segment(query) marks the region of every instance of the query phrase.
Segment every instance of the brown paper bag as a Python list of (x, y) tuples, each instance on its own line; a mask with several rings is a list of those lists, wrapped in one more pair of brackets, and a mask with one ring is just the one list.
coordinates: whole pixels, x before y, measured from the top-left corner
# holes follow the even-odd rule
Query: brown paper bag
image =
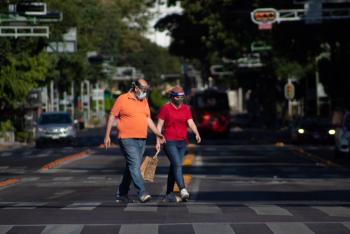
[(144, 181), (151, 182), (153, 182), (154, 181), (155, 173), (157, 165), (159, 159), (158, 158), (159, 151), (153, 156), (145, 156), (140, 168), (142, 177), (144, 178)]

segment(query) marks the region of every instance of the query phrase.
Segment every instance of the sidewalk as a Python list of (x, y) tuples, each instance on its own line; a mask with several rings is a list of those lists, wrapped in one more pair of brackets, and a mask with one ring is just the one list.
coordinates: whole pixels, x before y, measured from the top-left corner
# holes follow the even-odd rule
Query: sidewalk
[(12, 144), (0, 144), (0, 152), (3, 151), (10, 151), (16, 149), (17, 149), (24, 146), (28, 146), (28, 144), (16, 142)]

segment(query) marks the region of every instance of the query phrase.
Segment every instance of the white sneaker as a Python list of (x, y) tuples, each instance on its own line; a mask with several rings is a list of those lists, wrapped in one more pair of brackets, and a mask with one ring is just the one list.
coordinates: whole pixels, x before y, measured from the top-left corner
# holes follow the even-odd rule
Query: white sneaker
[(187, 201), (189, 199), (189, 195), (188, 191), (184, 188), (182, 190), (181, 188), (180, 195), (182, 201)]

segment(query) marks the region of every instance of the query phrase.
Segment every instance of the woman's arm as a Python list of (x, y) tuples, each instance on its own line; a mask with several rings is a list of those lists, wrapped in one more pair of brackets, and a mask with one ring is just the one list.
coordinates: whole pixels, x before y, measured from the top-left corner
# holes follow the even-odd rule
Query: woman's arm
[(196, 125), (193, 120), (194, 119), (190, 119), (187, 121), (188, 125), (192, 131), (195, 135), (195, 136), (197, 143), (200, 143), (201, 142), (201, 138)]
[(164, 140), (164, 136), (161, 134), (160, 130), (159, 132), (153, 121), (149, 116), (148, 118), (148, 126), (157, 137), (157, 141), (159, 139), (161, 143), (163, 143), (165, 139)]

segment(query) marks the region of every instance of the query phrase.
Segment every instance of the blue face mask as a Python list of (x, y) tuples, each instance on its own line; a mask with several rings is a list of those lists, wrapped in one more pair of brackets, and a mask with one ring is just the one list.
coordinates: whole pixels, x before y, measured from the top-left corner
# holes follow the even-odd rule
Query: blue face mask
[(137, 93), (135, 94), (138, 100), (142, 100), (146, 98), (147, 94), (147, 92), (139, 92), (141, 93)]

